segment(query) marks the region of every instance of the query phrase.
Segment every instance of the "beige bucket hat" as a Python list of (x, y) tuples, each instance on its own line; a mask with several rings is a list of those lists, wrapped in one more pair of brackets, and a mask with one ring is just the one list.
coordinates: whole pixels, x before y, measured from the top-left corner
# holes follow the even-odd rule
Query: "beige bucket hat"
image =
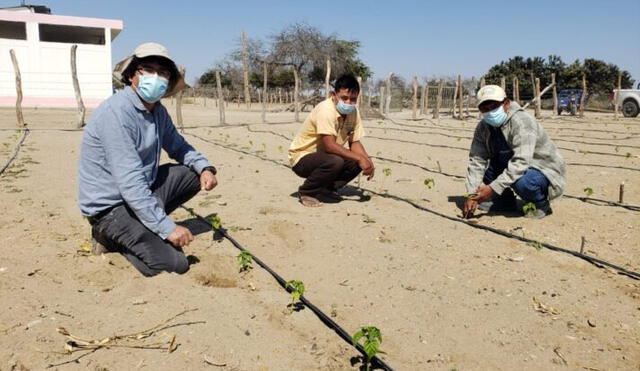
[[(162, 45), (157, 43), (150, 42), (139, 45), (135, 50), (134, 53), (116, 64), (113, 73), (114, 78), (120, 82), (122, 78), (122, 74), (127, 68), (131, 62), (134, 56), (138, 58), (143, 58), (151, 56), (156, 56), (163, 57), (171, 61), (175, 64), (175, 62), (168, 52), (168, 50)], [(169, 97), (186, 88), (187, 86), (184, 80), (184, 75), (180, 68), (178, 67), (179, 75), (175, 85), (172, 90), (167, 92), (163, 97)]]
[(504, 90), (500, 86), (496, 85), (486, 85), (480, 89), (477, 93), (478, 106), (480, 106), (483, 102), (488, 101), (495, 101), (502, 102), (506, 98), (506, 94)]

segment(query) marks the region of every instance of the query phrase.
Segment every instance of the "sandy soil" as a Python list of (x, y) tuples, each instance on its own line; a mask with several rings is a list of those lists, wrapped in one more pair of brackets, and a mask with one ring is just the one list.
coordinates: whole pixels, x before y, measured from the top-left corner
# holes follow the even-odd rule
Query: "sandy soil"
[[(570, 256), (542, 249), (420, 210), (376, 192), (410, 199), (427, 208), (454, 217), (461, 214), (455, 203), (465, 191), (461, 179), (440, 174), (465, 175), (467, 151), (477, 119), (410, 120), (410, 112), (393, 113), (390, 120), (366, 120), (365, 147), (378, 158), (376, 179), (359, 183), (374, 195), (366, 202), (356, 194), (345, 194), (344, 201), (306, 210), (294, 198), (300, 180), (287, 167), (286, 150), (300, 124), (294, 122), (292, 113), (268, 113), (269, 124), (261, 124), (259, 106), (249, 112), (232, 104), (227, 111), (228, 126), (218, 126), (218, 112), (210, 106), (185, 105), (185, 137), (218, 167), (220, 185), (213, 192), (199, 194), (186, 205), (201, 215), (218, 214), (233, 236), (285, 278), (303, 280), (308, 298), (351, 333), (368, 324), (382, 329), (384, 360), (397, 370), (440, 369), (444, 370), (539, 369), (640, 370), (640, 282)], [(62, 370), (183, 369), (258, 370), (358, 369), (349, 362), (358, 353), (324, 325), (307, 309), (292, 313), (286, 308), (291, 297), (259, 266), (246, 275), (238, 272), (235, 249), (228, 241), (212, 242), (211, 233), (202, 230), (185, 252), (198, 260), (185, 275), (164, 274), (144, 279), (119, 255), (90, 256), (83, 250), (89, 238), (89, 225), (79, 214), (76, 202), (76, 168), (81, 132), (53, 130), (74, 128), (73, 110), (27, 110), (24, 117), (32, 129), (15, 163), (0, 178), (0, 229), (2, 253), (0, 259), (0, 344), (0, 370), (44, 369), (87, 354), (76, 362), (50, 367)], [(617, 201), (619, 184), (625, 181), (625, 202), (640, 206), (640, 119), (613, 120), (612, 115), (588, 113), (585, 118), (544, 116), (543, 123), (569, 163), (567, 195), (585, 196), (584, 188), (592, 188), (594, 198)], [(586, 253), (640, 272), (640, 212), (565, 198), (553, 203), (554, 215), (536, 222), (511, 215), (479, 215), (478, 223), (578, 251), (584, 235)], [(93, 339), (136, 333), (153, 327), (188, 309), (148, 338), (118, 342), (130, 346), (155, 344), (163, 349), (108, 347), (89, 353), (64, 354), (65, 337), (55, 331), (61, 326), (80, 338)], [(0, 163), (6, 161), (17, 139), (13, 109), (0, 109)], [(186, 210), (177, 210), (173, 218), (195, 225)], [(426, 178), (434, 179), (432, 189), (423, 185)], [(177, 350), (166, 351), (174, 336)], [(398, 161), (420, 165), (428, 171)]]

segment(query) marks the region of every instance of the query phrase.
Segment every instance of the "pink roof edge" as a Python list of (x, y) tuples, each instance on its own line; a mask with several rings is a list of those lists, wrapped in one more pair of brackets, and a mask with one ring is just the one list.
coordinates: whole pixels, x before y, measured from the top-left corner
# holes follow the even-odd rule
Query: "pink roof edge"
[(123, 30), (123, 21), (119, 20), (96, 18), (68, 16), (44, 14), (27, 12), (16, 11), (0, 10), (0, 20), (9, 21), (27, 22), (42, 23), (62, 25), (78, 26), (102, 28), (107, 28), (119, 30)]

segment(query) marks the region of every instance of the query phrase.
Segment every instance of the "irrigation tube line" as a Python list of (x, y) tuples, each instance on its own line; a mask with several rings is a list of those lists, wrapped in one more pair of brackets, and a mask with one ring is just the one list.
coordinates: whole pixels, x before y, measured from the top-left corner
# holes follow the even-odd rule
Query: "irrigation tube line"
[[(523, 237), (495, 228), (471, 223), (465, 220), (456, 217), (452, 217), (442, 213), (429, 209), (414, 202), (408, 199), (390, 194), (381, 193), (364, 188), (359, 188), (385, 198), (389, 198), (398, 201), (407, 203), (416, 208), (433, 214), (455, 222), (464, 224), (477, 229), (486, 230), (502, 236), (515, 239), (529, 243), (534, 243), (538, 245), (554, 251), (563, 252), (577, 257), (587, 261), (597, 266), (606, 266), (618, 271), (619, 273), (635, 279), (640, 280), (640, 273), (631, 271), (612, 263), (571, 250), (563, 248), (543, 242)], [(259, 159), (266, 161), (271, 162), (283, 167), (290, 168), (289, 166), (281, 162), (272, 159), (266, 158), (250, 152), (240, 150), (227, 146), (222, 147), (250, 155)], [(200, 135), (188, 134), (200, 139), (211, 144), (220, 145), (217, 143), (204, 139)]]
[(465, 220), (447, 215), (420, 205), (408, 199), (391, 194), (378, 192), (364, 188), (360, 188), (363, 190), (379, 196), (407, 203), (415, 208), (435, 215), (452, 221), (468, 225), (473, 228), (484, 230), (506, 237), (541, 246), (554, 251), (566, 253), (582, 259), (599, 267), (605, 266), (614, 269), (620, 274), (624, 275), (640, 281), (640, 273), (628, 270), (615, 264), (578, 252), (543, 242), (516, 235), (512, 233), (488, 226), (471, 223)]
[(0, 175), (4, 173), (6, 169), (8, 169), (17, 156), (21, 147), (30, 131), (27, 127), (26, 129), (22, 130), (23, 134), (19, 141), (16, 145), (11, 156), (8, 159), (4, 165), (0, 169)]
[[(228, 234), (227, 230), (223, 228), (215, 229), (211, 223), (205, 218), (183, 206), (181, 207), (211, 227), (213, 231), (219, 233), (230, 242), (239, 250), (243, 252), (248, 252), (256, 263), (265, 270), (277, 281), (280, 286), (290, 293), (294, 290), (287, 285), (287, 281), (260, 259), (244, 247), (234, 238)], [(363, 347), (359, 344), (354, 345), (351, 336), (338, 324), (334, 321), (308, 299), (302, 295), (299, 300), (314, 313), (324, 324), (335, 332), (346, 342), (357, 349), (366, 360), (366, 352)], [(382, 360), (374, 356), (370, 361), (373, 366), (388, 371), (394, 370)]]

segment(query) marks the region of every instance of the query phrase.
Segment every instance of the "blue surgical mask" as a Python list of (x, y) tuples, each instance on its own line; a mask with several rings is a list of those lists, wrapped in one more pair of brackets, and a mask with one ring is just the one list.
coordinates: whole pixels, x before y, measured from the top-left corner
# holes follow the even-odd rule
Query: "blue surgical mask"
[(339, 113), (345, 115), (351, 114), (352, 113), (356, 111), (357, 106), (352, 104), (347, 104), (345, 103), (341, 100), (339, 100), (336, 107)]
[(507, 118), (507, 114), (504, 109), (502, 105), (497, 108), (489, 112), (483, 114), (483, 120), (488, 124), (494, 127), (499, 127), (503, 125)]
[(158, 76), (157, 74), (141, 74), (139, 78), (139, 82), (136, 90), (139, 95), (145, 102), (150, 103), (155, 103), (159, 101), (165, 94), (167, 90), (169, 81), (166, 78)]

